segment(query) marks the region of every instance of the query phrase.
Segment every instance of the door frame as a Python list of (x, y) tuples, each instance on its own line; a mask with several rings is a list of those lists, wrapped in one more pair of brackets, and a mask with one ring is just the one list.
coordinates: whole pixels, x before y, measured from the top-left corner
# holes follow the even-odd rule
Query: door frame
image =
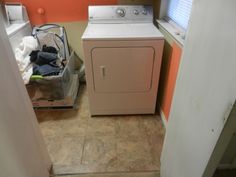
[[(224, 118), (228, 120), (227, 121), (217, 142), (213, 152), (209, 160), (206, 168), (204, 172), (203, 177), (212, 177), (214, 174), (215, 170), (219, 167), (220, 167), (220, 162), (226, 151), (229, 144), (230, 144), (232, 137), (233, 137), (236, 130), (236, 101), (235, 101), (230, 114), (228, 118)], [(232, 168), (235, 168), (235, 166), (232, 166)]]
[[(21, 140), (27, 142), (25, 145), (27, 149), (27, 143), (35, 143), (37, 146), (36, 150), (41, 158), (39, 159), (30, 159), (33, 161), (40, 161), (42, 164), (42, 168), (49, 174), (50, 169), (51, 171), (52, 164), (40, 129), (36, 116), (34, 112), (33, 107), (28, 94), (22, 78), (21, 77), (17, 63), (13, 52), (6, 32), (2, 14), (0, 13), (0, 51), (1, 57), (0, 61), (0, 65), (4, 66), (4, 75), (9, 75), (9, 81), (14, 84), (15, 88), (9, 88), (9, 93), (12, 91), (16, 91), (19, 96), (15, 99), (22, 102), (20, 113), (23, 107), (24, 116), (19, 115), (17, 121), (24, 121), (26, 125), (32, 132), (33, 140), (29, 138), (29, 142), (25, 140)], [(10, 117), (5, 116), (6, 120), (13, 121), (14, 117), (11, 115), (17, 114), (18, 109), (20, 108), (16, 108), (15, 113), (10, 112), (13, 110), (7, 108), (3, 112), (9, 113)], [(1, 84), (4, 89), (8, 90), (8, 83), (4, 83), (5, 79), (0, 79), (2, 82)], [(22, 132), (22, 136), (26, 132), (19, 126), (18, 132)], [(19, 166), (24, 166), (24, 164), (19, 164)], [(6, 92), (5, 96), (9, 99)], [(19, 144), (19, 148), (22, 148)], [(10, 100), (13, 101), (15, 100)], [(0, 142), (3, 143), (5, 142)]]

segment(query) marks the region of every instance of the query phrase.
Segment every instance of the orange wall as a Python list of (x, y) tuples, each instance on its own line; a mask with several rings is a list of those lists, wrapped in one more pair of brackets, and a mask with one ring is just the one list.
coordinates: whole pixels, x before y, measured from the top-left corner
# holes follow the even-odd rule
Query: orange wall
[[(63, 22), (68, 22), (86, 20), (88, 19), (88, 10), (87, 10), (89, 5), (108, 5), (117, 4), (117, 0), (5, 0), (5, 2), (20, 2), (27, 7), (27, 9), (32, 25), (36, 25), (44, 23)], [(40, 9), (41, 7), (45, 11), (44, 15), (40, 15), (38, 12), (39, 7)]]
[(162, 97), (160, 104), (162, 110), (164, 114), (166, 119), (168, 120), (171, 106), (172, 101), (174, 93), (175, 85), (177, 77), (180, 61), (181, 56), (182, 52), (182, 48), (178, 47), (180, 46), (174, 42), (172, 46), (172, 52), (170, 56), (170, 59), (169, 66), (167, 69), (166, 75), (164, 83), (164, 89)]

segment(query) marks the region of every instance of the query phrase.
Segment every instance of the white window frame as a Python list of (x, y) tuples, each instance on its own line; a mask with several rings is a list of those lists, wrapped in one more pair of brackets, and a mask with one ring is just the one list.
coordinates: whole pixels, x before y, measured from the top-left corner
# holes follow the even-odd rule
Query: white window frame
[(187, 30), (183, 28), (167, 16), (168, 4), (168, 0), (161, 0), (160, 8), (159, 19), (161, 20), (157, 20), (157, 23), (160, 25), (169, 33), (182, 45), (184, 44), (184, 41), (186, 33)]

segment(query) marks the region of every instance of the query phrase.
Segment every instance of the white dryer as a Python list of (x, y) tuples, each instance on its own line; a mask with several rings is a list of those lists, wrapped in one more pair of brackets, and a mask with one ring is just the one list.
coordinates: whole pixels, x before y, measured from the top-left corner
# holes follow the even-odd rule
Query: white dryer
[(151, 114), (155, 113), (157, 93), (164, 41), (164, 37), (157, 28), (153, 25), (153, 11), (151, 6), (89, 6), (89, 23), (82, 37), (85, 59), (85, 67), (88, 95), (89, 96), (90, 110), (91, 115), (103, 115), (126, 114)]

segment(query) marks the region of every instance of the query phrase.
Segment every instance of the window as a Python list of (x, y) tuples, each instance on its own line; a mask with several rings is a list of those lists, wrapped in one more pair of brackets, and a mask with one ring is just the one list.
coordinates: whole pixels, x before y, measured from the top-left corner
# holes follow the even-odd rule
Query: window
[(186, 30), (188, 26), (188, 23), (191, 11), (192, 3), (193, 0), (168, 0), (167, 11), (167, 17), (173, 21), (181, 27)]

